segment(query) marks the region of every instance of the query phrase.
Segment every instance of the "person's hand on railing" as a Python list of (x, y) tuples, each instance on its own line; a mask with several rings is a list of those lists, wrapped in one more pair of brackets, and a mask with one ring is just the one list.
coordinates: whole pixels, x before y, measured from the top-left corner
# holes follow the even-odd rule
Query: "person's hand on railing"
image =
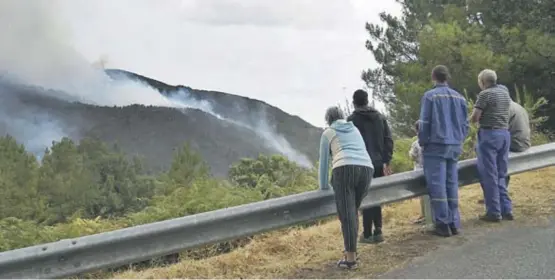
[(392, 171), (390, 165), (386, 164), (383, 164), (384, 176), (388, 176), (392, 174)]

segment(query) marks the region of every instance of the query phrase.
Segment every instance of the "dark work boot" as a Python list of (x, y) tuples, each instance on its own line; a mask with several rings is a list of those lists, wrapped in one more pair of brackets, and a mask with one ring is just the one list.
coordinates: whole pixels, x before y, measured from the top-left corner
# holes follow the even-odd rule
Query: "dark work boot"
[(381, 228), (377, 228), (374, 230), (373, 237), (373, 243), (380, 243), (384, 241)]
[(460, 232), (458, 228), (456, 227), (454, 223), (453, 223), (449, 225), (449, 229), (450, 229), (452, 235), (458, 235)]
[(502, 214), (502, 218), (503, 220), (512, 221), (514, 220), (514, 217), (512, 213), (508, 213), (506, 214)]
[(501, 218), (502, 219), (501, 215), (495, 215), (487, 213), (486, 214), (479, 217), (479, 219), (483, 221), (496, 223), (497, 222), (501, 222)]
[(437, 236), (446, 237), (450, 237), (451, 235), (450, 229), (448, 225), (442, 224), (440, 225), (435, 225), (433, 229), (430, 233)]
[(365, 237), (364, 235), (365, 234), (361, 235), (359, 239), (359, 243), (363, 243), (368, 244), (373, 243), (373, 237), (371, 234), (369, 237)]

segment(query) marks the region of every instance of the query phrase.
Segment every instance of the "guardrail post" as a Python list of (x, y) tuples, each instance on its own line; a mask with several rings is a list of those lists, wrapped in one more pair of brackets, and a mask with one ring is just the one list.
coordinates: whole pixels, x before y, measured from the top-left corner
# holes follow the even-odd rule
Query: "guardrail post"
[(433, 216), (432, 212), (431, 203), (429, 195), (425, 195), (420, 197), (420, 200), (422, 215), (424, 219), (426, 225), (432, 225), (433, 223)]

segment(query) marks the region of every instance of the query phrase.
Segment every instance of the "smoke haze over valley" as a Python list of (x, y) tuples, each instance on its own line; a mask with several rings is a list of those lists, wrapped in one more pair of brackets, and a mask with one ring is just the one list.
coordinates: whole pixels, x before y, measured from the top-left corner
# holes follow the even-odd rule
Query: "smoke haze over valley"
[(262, 153), (281, 153), (302, 166), (311, 167), (315, 157), (320, 129), (263, 102), (219, 92), (201, 91), (183, 86), (171, 86), (130, 72), (119, 70), (106, 70), (89, 62), (73, 47), (69, 33), (57, 12), (56, 2), (43, 0), (29, 1), (6, 0), (0, 2), (0, 87), (0, 133), (12, 135), (39, 157), (50, 144), (66, 136), (78, 141), (83, 136), (93, 136), (109, 142), (118, 143), (127, 153), (142, 155), (157, 168), (167, 167), (174, 149), (187, 141), (202, 154), (217, 176), (226, 173), (230, 163), (244, 157), (252, 157)]

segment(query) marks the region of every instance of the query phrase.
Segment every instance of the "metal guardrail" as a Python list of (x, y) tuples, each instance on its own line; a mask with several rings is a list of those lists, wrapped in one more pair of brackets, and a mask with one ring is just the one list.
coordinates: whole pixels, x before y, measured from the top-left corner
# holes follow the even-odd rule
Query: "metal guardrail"
[[(0, 253), (0, 279), (13, 278), (61, 278), (95, 270), (114, 267), (154, 258), (209, 244), (225, 241), (319, 219), (336, 214), (333, 190), (322, 191), (318, 190), (224, 209), (148, 224), (73, 239), (69, 239)], [(361, 207), (366, 207), (395, 202), (420, 196), (426, 194), (425, 183), (422, 171), (412, 171), (375, 179)], [(555, 165), (555, 143), (532, 147), (528, 151), (510, 156), (509, 174), (515, 174)], [(459, 162), (459, 182), (461, 186), (477, 182), (476, 158)]]

